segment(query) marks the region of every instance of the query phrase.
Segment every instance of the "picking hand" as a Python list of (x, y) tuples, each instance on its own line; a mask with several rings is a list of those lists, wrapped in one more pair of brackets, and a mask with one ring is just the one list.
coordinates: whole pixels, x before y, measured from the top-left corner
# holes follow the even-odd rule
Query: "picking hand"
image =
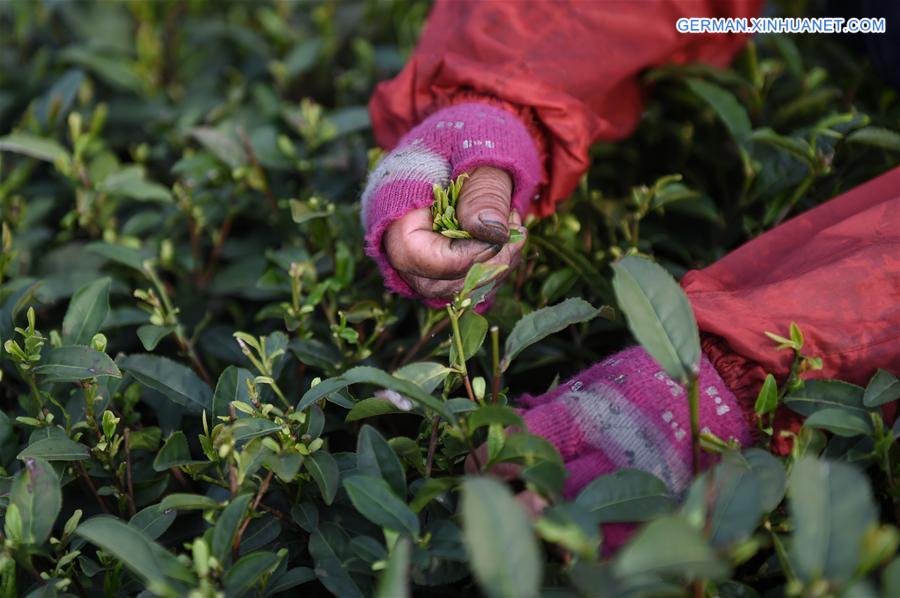
[[(541, 170), (537, 150), (525, 126), (514, 113), (488, 104), (470, 103), (451, 106), (437, 111), (409, 132), (372, 172), (362, 196), (362, 219), (366, 232), (367, 254), (374, 258), (384, 277), (387, 288), (402, 295), (421, 298), (434, 307), (446, 304), (462, 286), (468, 270), (476, 263), (504, 264), (511, 267), (502, 274), (507, 274), (519, 262), (522, 242), (508, 243), (510, 226), (523, 232), (520, 216), (529, 209)], [(472, 239), (451, 239), (433, 230), (431, 208), (434, 199), (433, 184), (444, 185), (462, 173), (471, 175), (463, 184), (456, 210), (461, 229), (469, 233)]]
[(513, 182), (505, 171), (490, 167), (482, 167), (475, 170), (464, 183), (460, 195), (457, 211), (461, 229), (470, 233), (473, 239), (450, 239), (432, 230), (432, 215), (429, 207), (414, 209), (390, 225), (385, 232), (384, 248), (390, 263), (404, 281), (417, 293), (425, 298), (448, 300), (461, 289), (466, 274), (473, 264), (483, 262), (510, 266), (500, 277), (505, 277), (520, 261), (524, 238), (513, 244), (507, 243), (511, 226), (525, 233), (518, 213), (510, 208)]

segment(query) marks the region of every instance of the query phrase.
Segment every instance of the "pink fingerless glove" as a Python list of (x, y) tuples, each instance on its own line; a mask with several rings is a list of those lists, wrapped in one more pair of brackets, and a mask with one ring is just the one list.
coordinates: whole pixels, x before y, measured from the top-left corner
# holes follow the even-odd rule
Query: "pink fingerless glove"
[[(685, 491), (692, 477), (689, 409), (685, 389), (670, 378), (641, 347), (633, 347), (610, 357), (540, 397), (525, 397), (522, 402), (528, 409), (522, 416), (530, 432), (545, 437), (558, 448), (570, 474), (563, 490), (567, 498), (572, 498), (594, 478), (624, 468), (640, 469), (656, 475), (677, 495)], [(751, 420), (710, 362), (703, 355), (700, 370), (700, 425), (724, 440), (736, 438), (744, 447), (753, 441)]]
[(362, 220), (366, 233), (366, 253), (376, 261), (384, 277), (387, 289), (412, 298), (416, 294), (389, 263), (382, 244), (383, 235), (389, 224), (414, 209), (431, 206), (433, 199), (433, 184), (445, 185), (460, 174), (482, 166), (504, 169), (513, 179), (512, 207), (523, 214), (527, 211), (541, 173), (537, 149), (528, 131), (519, 118), (507, 110), (486, 103), (465, 103), (450, 106), (435, 112), (403, 137), (396, 148), (381, 161), (369, 177), (362, 198)]

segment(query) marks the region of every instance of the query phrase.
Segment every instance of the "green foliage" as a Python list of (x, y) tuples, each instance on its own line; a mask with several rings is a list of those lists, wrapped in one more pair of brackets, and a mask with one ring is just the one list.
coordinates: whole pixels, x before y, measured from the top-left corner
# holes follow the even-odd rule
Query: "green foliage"
[[(626, 470), (598, 478), (571, 501), (562, 497), (565, 469), (553, 445), (525, 430), (513, 397), (538, 393), (635, 339), (690, 388), (699, 355), (695, 322), (672, 276), (713, 260), (748, 238), (897, 164), (899, 100), (832, 36), (760, 36), (727, 71), (696, 65), (658, 68), (645, 76), (654, 87), (638, 132), (626, 141), (594, 146), (592, 167), (571, 199), (540, 223), (531, 220), (521, 268), (495, 289), (502, 267), (477, 265), (447, 309), (432, 309), (386, 294), (377, 271), (363, 254), (357, 196), (373, 157), (366, 102), (376, 82), (398, 73), (422, 25), (428, 2), (16, 2), (0, 2), (0, 425), (0, 510), (3, 516), (0, 591), (3, 595), (271, 595), (296, 592), (396, 596), (424, 593), (506, 595), (683, 595), (689, 586), (712, 595), (851, 595), (859, 588), (898, 594), (898, 430), (887, 428), (878, 408), (900, 399), (896, 376), (880, 370), (865, 388), (834, 380), (804, 380), (828, 358), (803, 354), (803, 332), (789, 321), (771, 334), (773, 350), (793, 353), (788, 379), (768, 378), (756, 402), (761, 444), (770, 440), (776, 407), (810, 417), (783, 459), (756, 448), (731, 446), (693, 427), (695, 444), (722, 455), (680, 498), (649, 473)], [(633, 523), (642, 527), (617, 556), (604, 559), (601, 523)], [(531, 519), (512, 490), (524, 489), (550, 506)], [(516, 473), (513, 486), (477, 474), (498, 466)], [(490, 312), (474, 313), (490, 290), (497, 290)]]

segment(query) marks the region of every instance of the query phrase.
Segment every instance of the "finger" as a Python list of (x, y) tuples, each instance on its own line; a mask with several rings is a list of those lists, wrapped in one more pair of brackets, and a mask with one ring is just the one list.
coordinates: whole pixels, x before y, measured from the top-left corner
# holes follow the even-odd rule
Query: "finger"
[(508, 225), (513, 184), (511, 178), (504, 170), (488, 167), (482, 167), (475, 170), (463, 184), (457, 209), (457, 214), (461, 228), (476, 238), (490, 243), (505, 243), (510, 235)]
[[(465, 276), (454, 279), (446, 280), (436, 279), (414, 275), (398, 270), (401, 276), (417, 294), (427, 298), (451, 299), (463, 288)], [(514, 244), (506, 244), (497, 255), (485, 262), (491, 265), (502, 264), (510, 267), (502, 272), (492, 280), (502, 281), (521, 261), (521, 250), (523, 242)], [(491, 281), (487, 280), (485, 284)]]
[(531, 491), (526, 490), (515, 495), (515, 500), (524, 508), (530, 519), (535, 520), (539, 518), (544, 510), (548, 505), (548, 501), (539, 495)]
[(474, 263), (486, 261), (500, 252), (502, 246), (471, 239), (451, 239), (432, 231), (432, 216), (429, 208), (421, 208), (408, 213), (390, 225), (384, 235), (384, 247), (389, 260), (395, 269), (402, 273), (433, 279), (446, 280), (462, 277)]

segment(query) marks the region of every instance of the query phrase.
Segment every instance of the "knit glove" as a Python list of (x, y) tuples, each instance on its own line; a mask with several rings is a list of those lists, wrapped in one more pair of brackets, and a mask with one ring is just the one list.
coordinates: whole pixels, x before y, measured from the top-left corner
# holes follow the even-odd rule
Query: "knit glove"
[[(686, 490), (692, 478), (690, 420), (686, 390), (668, 376), (642, 348), (634, 347), (613, 355), (540, 397), (524, 397), (525, 412), (523, 418), (530, 432), (545, 437), (558, 449), (570, 474), (566, 481), (564, 495), (570, 499), (596, 477), (624, 468), (642, 469), (662, 479), (674, 494), (679, 495)], [(725, 440), (733, 438), (746, 445), (752, 441), (752, 422), (708, 359), (703, 355), (700, 370), (700, 427)]]
[(445, 186), (459, 175), (485, 165), (505, 170), (513, 180), (512, 208), (525, 215), (540, 177), (540, 163), (535, 145), (525, 126), (517, 116), (502, 108), (482, 103), (465, 103), (449, 106), (436, 112), (406, 134), (395, 149), (384, 158), (370, 175), (362, 196), (362, 222), (366, 232), (366, 253), (376, 261), (383, 275), (387, 289), (412, 298), (416, 294), (391, 265), (383, 248), (382, 239), (388, 226), (411, 210), (432, 206), (434, 184)]

